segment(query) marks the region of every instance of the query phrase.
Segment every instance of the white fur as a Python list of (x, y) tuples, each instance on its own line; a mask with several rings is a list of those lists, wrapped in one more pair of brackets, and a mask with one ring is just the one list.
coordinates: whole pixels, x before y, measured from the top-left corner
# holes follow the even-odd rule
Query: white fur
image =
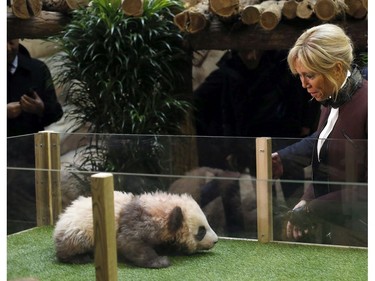
[[(115, 218), (115, 224), (117, 235), (117, 245), (119, 253), (123, 254), (125, 258), (139, 266), (150, 267), (164, 267), (169, 266), (169, 260), (165, 257), (160, 257), (154, 248), (158, 246), (164, 246), (171, 242), (176, 248), (188, 254), (203, 250), (211, 249), (219, 239), (210, 226), (203, 212), (197, 203), (190, 195), (184, 194), (180, 195), (161, 192), (148, 193), (137, 195), (115, 191), (114, 196)], [(53, 236), (55, 243), (56, 255), (60, 261), (77, 263), (82, 262), (87, 262), (86, 257), (93, 252), (94, 240), (91, 197), (81, 197), (72, 202), (60, 216), (55, 228)], [(203, 226), (207, 231), (201, 242), (196, 239), (198, 228)], [(179, 226), (174, 230), (173, 225)], [(177, 222), (171, 218), (178, 218)], [(170, 214), (177, 214), (176, 217)]]

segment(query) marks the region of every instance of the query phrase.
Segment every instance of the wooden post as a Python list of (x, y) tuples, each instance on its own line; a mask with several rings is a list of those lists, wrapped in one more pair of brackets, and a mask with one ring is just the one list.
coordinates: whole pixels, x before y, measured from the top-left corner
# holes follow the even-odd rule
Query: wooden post
[(62, 209), (61, 195), (60, 164), (60, 139), (59, 134), (49, 131), (42, 131), (34, 135), (35, 149), (35, 177), (36, 199), (36, 212), (37, 224), (38, 226), (45, 225), (54, 225)]
[(114, 204), (114, 190), (113, 175), (109, 173), (99, 173), (91, 176), (92, 207), (93, 213), (94, 235), (94, 254), (96, 278), (97, 281), (117, 281), (117, 258), (116, 235), (115, 225)]
[(256, 160), (257, 180), (256, 184), (257, 200), (257, 221), (258, 241), (262, 243), (266, 243), (273, 240), (273, 228), (272, 205), (272, 174), (271, 143), (271, 139), (263, 137), (264, 138), (256, 138)]

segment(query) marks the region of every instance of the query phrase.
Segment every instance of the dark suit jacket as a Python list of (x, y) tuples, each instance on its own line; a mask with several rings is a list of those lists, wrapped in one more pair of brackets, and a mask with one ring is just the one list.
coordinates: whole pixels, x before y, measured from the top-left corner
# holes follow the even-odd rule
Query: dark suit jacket
[(8, 74), (8, 80), (7, 103), (17, 101), (32, 87), (43, 100), (45, 108), (44, 115), (40, 117), (34, 114), (24, 112), (23, 111), (19, 117), (12, 119), (7, 119), (7, 137), (12, 136), (35, 133), (44, 129), (44, 127), (49, 125), (54, 122), (58, 121), (62, 117), (63, 113), (62, 107), (58, 101), (49, 69), (45, 63), (39, 60), (31, 58), (23, 54), (18, 54), (18, 66), (14, 74)]

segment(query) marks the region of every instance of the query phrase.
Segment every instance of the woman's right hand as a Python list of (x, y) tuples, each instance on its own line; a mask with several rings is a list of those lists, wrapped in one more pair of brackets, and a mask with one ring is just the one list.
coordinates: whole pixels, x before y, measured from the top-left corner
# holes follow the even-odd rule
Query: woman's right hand
[(283, 174), (283, 165), (280, 157), (277, 152), (273, 152), (275, 153), (272, 153), (272, 175), (273, 179), (279, 179)]
[[(308, 234), (308, 228), (303, 227), (293, 224), (290, 219), (287, 223), (286, 230), (286, 235), (288, 239), (300, 240), (304, 235)], [(293, 209), (293, 210), (300, 209), (304, 208), (306, 206), (306, 202), (305, 200), (301, 200)]]

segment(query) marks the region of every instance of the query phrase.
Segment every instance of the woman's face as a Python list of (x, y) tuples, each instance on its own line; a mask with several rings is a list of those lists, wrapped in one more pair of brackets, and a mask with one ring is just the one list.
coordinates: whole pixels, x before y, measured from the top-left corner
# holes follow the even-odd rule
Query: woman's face
[(314, 98), (318, 101), (322, 101), (327, 99), (331, 95), (333, 91), (333, 87), (327, 79), (326, 80), (322, 74), (309, 71), (300, 61), (299, 59), (296, 59), (294, 65), (295, 69), (297, 72), (301, 81), (303, 88), (307, 89), (308, 93)]

